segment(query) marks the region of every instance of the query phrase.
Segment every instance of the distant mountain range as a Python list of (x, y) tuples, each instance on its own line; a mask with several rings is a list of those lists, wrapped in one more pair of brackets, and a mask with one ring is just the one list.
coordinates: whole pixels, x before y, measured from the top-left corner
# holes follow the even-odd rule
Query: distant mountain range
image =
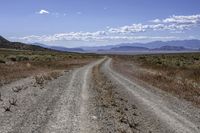
[(81, 48), (69, 48), (58, 46), (49, 46), (44, 44), (38, 43), (33, 43), (33, 45), (35, 45), (50, 49), (55, 50), (69, 52), (81, 52), (81, 53), (85, 51)]
[(12, 49), (23, 50), (39, 51), (55, 51), (70, 52), (82, 52), (84, 51), (80, 48), (68, 48), (56, 46), (50, 46), (38, 43), (28, 44), (23, 43), (19, 42), (11, 42), (4, 38), (5, 37), (0, 36), (0, 48)]
[(147, 43), (125, 43), (114, 45), (101, 46), (95, 47), (81, 47), (83, 50), (88, 51), (94, 51), (98, 52), (109, 51), (129, 51), (129, 52), (132, 51), (167, 51), (188, 51), (186, 50), (192, 51), (196, 51), (200, 49), (200, 40), (177, 40), (173, 41), (165, 41), (167, 42), (161, 41), (155, 41)]
[(92, 52), (95, 53), (104, 53), (115, 52), (143, 52), (169, 51), (200, 51), (200, 40), (183, 40), (167, 41), (165, 42), (161, 41), (157, 41), (146, 43), (125, 43), (114, 45), (113, 45), (91, 47), (68, 48), (59, 46), (51, 46), (43, 44), (38, 43), (28, 44), (17, 42), (11, 42), (1, 36), (0, 37), (0, 48), (4, 48), (15, 49), (23, 50), (42, 51), (46, 50), (55, 51), (75, 52), (84, 53)]
[(136, 46), (120, 46), (118, 47), (114, 47), (109, 50), (111, 51), (148, 51), (149, 49), (150, 48)]
[[(170, 46), (166, 45), (168, 46), (163, 46), (159, 48), (152, 49), (154, 52), (154, 50), (159, 51), (191, 51), (195, 49), (192, 49), (186, 48), (182, 46)], [(197, 48), (196, 50), (198, 50)]]
[(156, 41), (145, 43), (128, 43), (118, 44), (121, 46), (139, 46), (148, 48), (152, 49), (157, 48), (164, 46), (178, 46), (187, 48), (192, 49), (199, 49), (200, 47), (200, 40), (196, 40), (195, 39), (191, 40), (181, 40), (165, 41)]

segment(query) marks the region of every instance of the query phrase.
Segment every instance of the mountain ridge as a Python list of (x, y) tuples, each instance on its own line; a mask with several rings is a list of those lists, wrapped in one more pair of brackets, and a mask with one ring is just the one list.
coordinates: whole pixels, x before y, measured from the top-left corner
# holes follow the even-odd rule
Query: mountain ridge
[(200, 40), (195, 39), (189, 40), (183, 40), (163, 41), (156, 41), (145, 43), (124, 43), (113, 45), (100, 46), (90, 47), (86, 47), (68, 48), (60, 46), (51, 46), (39, 43), (25, 44), (26, 43), (16, 42), (11, 42), (4, 38), (5, 37), (0, 36), (0, 48), (6, 48), (24, 50), (42, 51), (47, 50), (53, 51), (72, 52), (78, 52), (82, 53), (91, 52), (97, 52), (120, 51), (128, 52), (133, 51), (133, 52), (136, 51), (200, 51)]
[(83, 52), (85, 51), (81, 48), (68, 48), (60, 46), (49, 46), (44, 44), (38, 43), (33, 43), (31, 44), (39, 46), (50, 49), (55, 50), (66, 52)]
[(39, 51), (53, 51), (50, 49), (35, 45), (31, 45), (19, 42), (13, 42), (9, 41), (3, 37), (1, 35), (0, 38), (0, 48), (12, 49), (23, 50)]

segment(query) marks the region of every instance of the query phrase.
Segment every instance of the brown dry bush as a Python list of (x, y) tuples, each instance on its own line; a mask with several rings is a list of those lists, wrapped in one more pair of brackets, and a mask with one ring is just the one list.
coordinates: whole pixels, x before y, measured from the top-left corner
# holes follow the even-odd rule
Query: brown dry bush
[(61, 72), (55, 71), (51, 72), (45, 73), (44, 74), (35, 76), (34, 79), (35, 79), (35, 83), (42, 86), (45, 82), (45, 81), (49, 81), (55, 79), (57, 79), (60, 75), (61, 77)]
[(35, 79), (35, 83), (39, 85), (43, 85), (45, 81), (43, 76), (42, 75), (38, 75), (34, 77)]
[(57, 77), (61, 76), (61, 72), (55, 71), (53, 72), (52, 72), (49, 74), (51, 78), (52, 77), (54, 79), (59, 78)]

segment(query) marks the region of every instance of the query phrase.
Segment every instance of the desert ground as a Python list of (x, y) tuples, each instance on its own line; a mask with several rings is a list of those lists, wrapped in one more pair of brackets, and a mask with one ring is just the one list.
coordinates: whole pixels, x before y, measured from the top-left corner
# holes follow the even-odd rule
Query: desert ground
[[(175, 54), (153, 55), (128, 55), (124, 56), (120, 55), (113, 55), (105, 56), (88, 54), (90, 55), (77, 54), (43, 53), (34, 52), (2, 50), (1, 54), (0, 75), (1, 86), (0, 91), (0, 133), (76, 133), (78, 132), (83, 133), (200, 133), (200, 110), (199, 106), (200, 102), (199, 77), (200, 57), (200, 53)], [(9, 56), (11, 52), (13, 57)]]

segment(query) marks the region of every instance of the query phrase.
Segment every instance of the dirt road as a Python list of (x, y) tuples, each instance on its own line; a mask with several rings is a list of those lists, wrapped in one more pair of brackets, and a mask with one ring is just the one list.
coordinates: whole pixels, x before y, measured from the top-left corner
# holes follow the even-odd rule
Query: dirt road
[[(0, 105), (0, 133), (75, 133), (79, 132), (83, 133), (94, 132), (145, 132), (160, 132), (195, 133), (199, 133), (200, 119), (200, 110), (185, 102), (171, 96), (159, 90), (155, 89), (145, 88), (138, 85), (124, 76), (114, 71), (111, 66), (111, 59), (107, 59), (105, 58), (92, 63), (81, 68), (75, 69), (68, 72), (64, 72), (62, 76), (45, 84), (41, 90), (41, 86), (33, 86), (34, 79), (30, 77), (7, 85), (0, 88), (3, 100)], [(14, 97), (17, 101), (17, 106), (12, 105), (10, 111), (5, 111), (4, 107), (8, 106), (9, 100)], [(27, 86), (20, 92), (12, 92), (12, 88), (20, 85)]]
[(200, 110), (194, 107), (185, 101), (182, 101), (175, 98), (166, 93), (155, 88), (154, 89), (150, 88), (144, 88), (129, 80), (129, 79), (122, 75), (116, 72), (110, 67), (111, 59), (109, 59), (104, 65), (104, 71), (107, 75), (113, 82), (116, 86), (121, 87), (121, 89), (126, 89), (131, 95), (130, 99), (135, 102), (138, 106), (139, 107), (142, 114), (142, 115), (146, 117), (146, 121), (144, 124), (149, 121), (150, 125), (146, 127), (146, 129), (151, 128), (150, 130), (154, 132), (168, 132), (189, 133), (196, 133), (200, 132), (199, 125), (200, 127), (200, 118), (199, 113), (200, 115)]

